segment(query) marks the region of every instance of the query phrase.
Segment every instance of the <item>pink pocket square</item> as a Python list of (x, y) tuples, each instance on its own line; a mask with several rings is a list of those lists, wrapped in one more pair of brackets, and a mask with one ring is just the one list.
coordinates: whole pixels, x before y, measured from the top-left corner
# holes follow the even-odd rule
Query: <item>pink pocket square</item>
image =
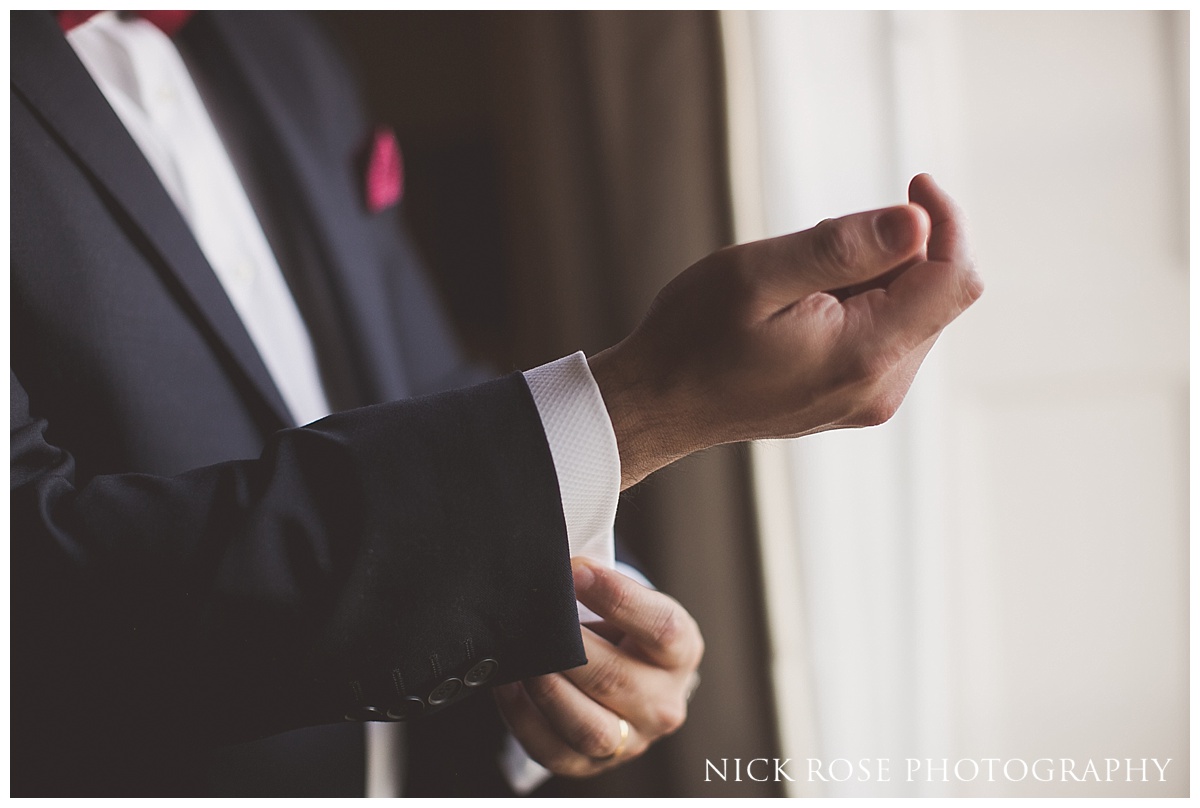
[(365, 200), (368, 211), (374, 214), (398, 203), (402, 197), (404, 176), (402, 159), (399, 146), (394, 133), (389, 127), (379, 126), (374, 129), (365, 175)]

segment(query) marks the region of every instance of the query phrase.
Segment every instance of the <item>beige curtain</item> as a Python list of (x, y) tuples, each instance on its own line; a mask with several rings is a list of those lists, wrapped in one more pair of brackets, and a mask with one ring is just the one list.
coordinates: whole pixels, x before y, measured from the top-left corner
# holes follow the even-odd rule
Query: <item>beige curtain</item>
[[(375, 101), (395, 118), (410, 160), (459, 140), (495, 169), (466, 178), (463, 193), (485, 194), (499, 210), (496, 264), (505, 277), (503, 300), (490, 301), (506, 309), (491, 335), (477, 330), (486, 300), (456, 306), (477, 351), (502, 365), (526, 368), (580, 349), (591, 354), (619, 340), (635, 326), (660, 287), (693, 262), (731, 240), (718, 15), (713, 12), (541, 12), (344, 17), (336, 21), (356, 35), (351, 44), (365, 59)], [(686, 726), (641, 759), (599, 779), (553, 785), (558, 794), (677, 796), (779, 795), (778, 784), (704, 782), (706, 760), (778, 756), (767, 666), (755, 537), (744, 447), (721, 447), (687, 459), (655, 475), (623, 497), (617, 527), (656, 585), (679, 599), (700, 622), (708, 648)], [(469, 298), (460, 278), (442, 282), (451, 306)], [(416, 209), (421, 188), (413, 185), (411, 204)], [(459, 166), (469, 158), (430, 161)]]

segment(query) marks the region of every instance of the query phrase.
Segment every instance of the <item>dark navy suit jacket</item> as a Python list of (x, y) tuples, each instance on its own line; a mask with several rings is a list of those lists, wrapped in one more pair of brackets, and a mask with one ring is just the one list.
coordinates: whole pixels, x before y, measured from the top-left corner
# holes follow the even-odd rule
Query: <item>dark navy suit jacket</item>
[[(357, 407), (296, 429), (258, 354), (181, 216), (47, 12), (11, 15), (11, 778), (13, 794), (201, 793), (207, 786), (204, 768), (215, 747), (288, 730), (409, 712), (433, 713), (429, 693), (489, 657), (499, 663), (494, 684), (584, 663), (555, 472), (535, 406), (520, 374), (450, 392), (470, 377), (394, 213), (369, 214), (363, 202), (361, 155), (371, 131), (342, 65), (305, 19), (285, 15), (200, 13), (185, 27), (183, 49), (234, 127), (256, 179), (271, 235), (295, 249), (344, 345), (340, 368)], [(462, 737), (443, 739), (451, 757), (472, 745)], [(416, 724), (436, 727), (440, 715), (425, 715)], [(443, 754), (419, 742), (427, 760)]]

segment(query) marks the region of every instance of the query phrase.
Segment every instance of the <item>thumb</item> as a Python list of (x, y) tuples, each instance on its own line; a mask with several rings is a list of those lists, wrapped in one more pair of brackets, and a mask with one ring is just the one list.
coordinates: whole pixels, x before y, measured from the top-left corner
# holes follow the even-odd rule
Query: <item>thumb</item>
[(772, 303), (784, 307), (813, 293), (834, 290), (868, 281), (902, 264), (919, 253), (927, 241), (930, 231), (929, 214), (919, 205), (906, 204), (823, 221), (811, 229), (771, 239), (763, 244), (769, 245), (768, 276), (763, 279)]

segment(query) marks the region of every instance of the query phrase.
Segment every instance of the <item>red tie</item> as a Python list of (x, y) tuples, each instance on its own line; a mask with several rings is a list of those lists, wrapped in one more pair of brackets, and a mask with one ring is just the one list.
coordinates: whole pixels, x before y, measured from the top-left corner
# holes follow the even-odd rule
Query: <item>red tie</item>
[[(194, 10), (170, 10), (166, 11), (140, 11), (126, 12), (142, 17), (153, 24), (169, 36), (173, 36), (190, 18), (194, 14)], [(76, 11), (56, 11), (57, 21), (65, 34), (101, 11)]]

